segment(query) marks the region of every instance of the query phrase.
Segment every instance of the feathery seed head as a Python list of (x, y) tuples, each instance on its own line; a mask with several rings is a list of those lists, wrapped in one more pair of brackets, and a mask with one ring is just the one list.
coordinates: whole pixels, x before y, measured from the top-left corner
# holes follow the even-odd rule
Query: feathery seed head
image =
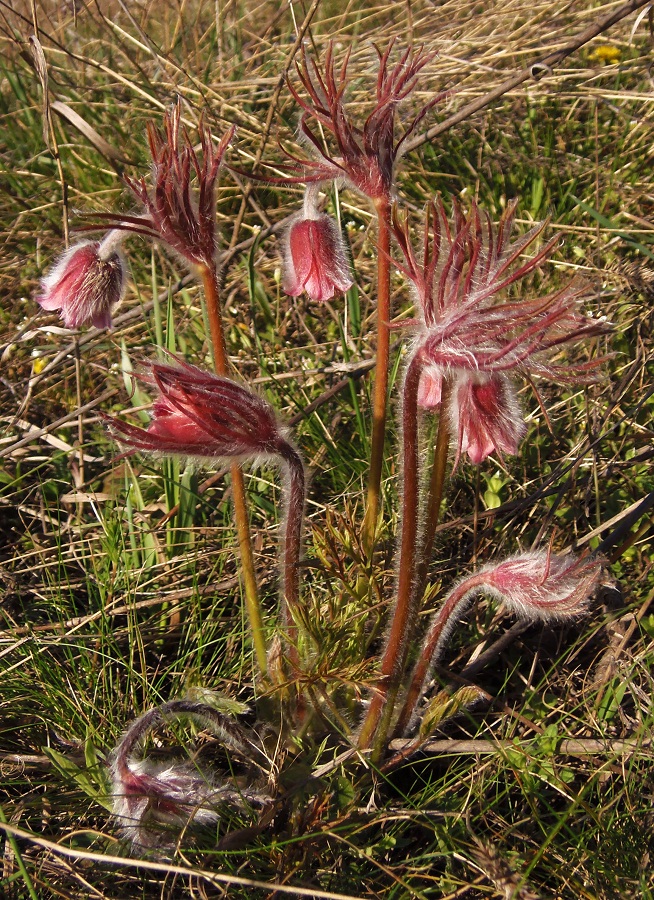
[[(445, 97), (444, 93), (437, 94), (410, 120), (400, 136), (396, 137), (396, 111), (398, 106), (412, 94), (418, 84), (420, 73), (434, 56), (419, 49), (407, 48), (394, 66), (389, 61), (395, 43), (392, 39), (383, 52), (377, 50), (379, 61), (374, 108), (360, 127), (347, 111), (345, 99), (350, 79), (348, 73), (349, 51), (338, 70), (334, 59), (333, 44), (329, 46), (322, 64), (311, 58), (304, 46), (302, 61), (296, 68), (305, 96), (289, 81), (289, 89), (304, 112), (300, 124), (300, 133), (315, 153), (316, 159), (301, 159), (291, 156), (291, 163), (284, 167), (289, 171), (289, 181), (315, 183), (344, 178), (356, 189), (374, 201), (392, 196), (396, 163), (406, 139), (413, 133), (428, 111)], [(325, 151), (317, 134), (308, 123), (312, 120), (331, 135), (337, 147), (334, 154)]]
[(473, 463), (478, 463), (495, 451), (516, 454), (525, 429), (513, 384), (506, 374), (514, 372), (545, 377), (564, 383), (592, 381), (603, 359), (594, 359), (572, 366), (550, 362), (547, 353), (565, 344), (606, 332), (606, 322), (583, 315), (577, 306), (585, 288), (573, 284), (536, 299), (514, 299), (501, 296), (509, 287), (531, 273), (550, 255), (558, 238), (554, 237), (526, 261), (520, 258), (542, 233), (545, 223), (536, 226), (520, 238), (510, 240), (517, 202), (509, 203), (496, 228), (474, 203), (468, 216), (454, 203), (452, 221), (448, 220), (440, 197), (428, 210), (420, 260), (410, 240), (408, 217), (394, 213), (394, 233), (405, 260), (399, 267), (413, 284), (421, 317), (405, 323), (416, 327), (415, 351), (423, 366), (418, 400), (423, 408), (438, 408), (441, 403), (443, 378), (452, 383), (448, 408), (458, 455), (465, 450)]
[(160, 240), (192, 266), (210, 267), (215, 264), (216, 246), (216, 183), (225, 153), (234, 136), (235, 128), (231, 126), (216, 146), (210, 132), (202, 118), (198, 126), (202, 154), (199, 158), (189, 135), (185, 130), (180, 139), (180, 105), (176, 105), (164, 115), (163, 130), (158, 129), (151, 121), (147, 127), (148, 141), (152, 161), (151, 188), (144, 178), (136, 179), (123, 175), (124, 182), (145, 210), (141, 215), (104, 214), (94, 217), (111, 223), (115, 228)]

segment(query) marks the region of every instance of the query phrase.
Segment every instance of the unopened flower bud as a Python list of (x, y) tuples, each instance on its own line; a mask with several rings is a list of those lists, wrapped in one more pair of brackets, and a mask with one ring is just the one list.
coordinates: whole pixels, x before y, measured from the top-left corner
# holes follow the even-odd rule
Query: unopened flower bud
[(125, 261), (118, 248), (122, 236), (116, 231), (110, 231), (101, 242), (89, 241), (80, 242), (65, 252), (54, 267), (41, 281), (41, 293), (35, 298), (44, 310), (59, 310), (62, 319), (67, 327), (76, 328), (89, 323), (99, 328), (111, 328), (111, 311), (121, 298), (124, 292), (126, 277)]
[(278, 423), (273, 408), (255, 393), (231, 380), (177, 360), (176, 364), (152, 363), (149, 371), (141, 375), (141, 380), (160, 391), (153, 407), (151, 423), (147, 430), (112, 419), (110, 426), (121, 442), (132, 449), (202, 458), (225, 458), (287, 455), (289, 445)]
[(602, 561), (595, 558), (580, 560), (572, 554), (561, 556), (545, 551), (535, 551), (510, 558), (481, 570), (479, 576), (482, 580), (484, 589), (506, 604), (514, 613), (529, 618), (555, 619), (577, 614), (599, 583), (602, 569)]

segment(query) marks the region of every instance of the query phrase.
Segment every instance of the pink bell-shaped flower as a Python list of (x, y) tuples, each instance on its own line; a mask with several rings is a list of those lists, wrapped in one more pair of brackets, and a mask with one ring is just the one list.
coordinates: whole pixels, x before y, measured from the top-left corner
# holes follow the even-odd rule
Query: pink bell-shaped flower
[(458, 436), (457, 444), (460, 454), (465, 451), (473, 464), (479, 464), (496, 450), (515, 456), (526, 430), (525, 424), (512, 382), (506, 375), (462, 372), (458, 377), (454, 388), (450, 408), (454, 434)]
[(99, 328), (111, 328), (111, 311), (121, 298), (124, 292), (126, 277), (125, 261), (118, 248), (123, 235), (114, 230), (108, 233), (102, 241), (83, 241), (68, 249), (41, 282), (41, 293), (35, 298), (44, 310), (59, 310), (61, 318), (68, 328), (77, 328), (89, 323)]
[(285, 270), (283, 284), (284, 291), (291, 296), (299, 296), (304, 290), (312, 300), (329, 301), (335, 294), (347, 291), (353, 284), (350, 265), (345, 245), (336, 221), (324, 214), (318, 212), (315, 200), (316, 188), (309, 188), (306, 193), (303, 213), (292, 224), (287, 234), (285, 252)]

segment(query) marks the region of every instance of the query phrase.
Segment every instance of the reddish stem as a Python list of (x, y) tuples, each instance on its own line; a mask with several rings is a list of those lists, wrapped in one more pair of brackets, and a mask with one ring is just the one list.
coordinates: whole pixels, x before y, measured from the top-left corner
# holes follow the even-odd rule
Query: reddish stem
[(429, 497), (425, 517), (425, 528), (423, 538), (423, 547), (420, 566), (420, 578), (423, 585), (423, 591), (431, 557), (436, 530), (439, 520), (443, 494), (449, 449), (450, 431), (447, 413), (447, 408), (452, 387), (449, 379), (444, 377), (442, 385), (440, 408), (436, 442), (429, 489)]
[(396, 605), (381, 662), (381, 678), (376, 688), (359, 736), (359, 747), (368, 748), (374, 743), (375, 754), (380, 755), (385, 741), (407, 654), (407, 634), (411, 626), (411, 613), (415, 605), (415, 581), (417, 554), (419, 511), (418, 420), (418, 406), (417, 402), (421, 363), (415, 355), (409, 363), (404, 382), (402, 416), (403, 475), (402, 520)]
[(422, 693), (423, 685), (429, 670), (435, 664), (437, 656), (448, 638), (457, 613), (462, 605), (470, 601), (472, 593), (484, 583), (484, 577), (480, 575), (473, 575), (462, 582), (451, 592), (438, 612), (425, 638), (422, 651), (412, 673), (411, 681), (395, 731), (397, 734), (401, 734), (409, 723)]
[(390, 284), (390, 203), (386, 196), (375, 201), (378, 223), (377, 254), (377, 274), (378, 278), (377, 299), (377, 338), (375, 380), (373, 400), (373, 424), (370, 463), (367, 493), (367, 504), (363, 527), (363, 545), (369, 556), (373, 548), (380, 503), (380, 493), (386, 425), (389, 370), (390, 329), (391, 311)]

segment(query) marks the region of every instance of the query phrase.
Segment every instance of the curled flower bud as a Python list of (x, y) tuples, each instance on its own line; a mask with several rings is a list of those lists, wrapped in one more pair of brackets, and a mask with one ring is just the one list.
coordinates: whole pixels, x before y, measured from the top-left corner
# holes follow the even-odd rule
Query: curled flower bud
[(337, 223), (328, 216), (318, 212), (310, 198), (313, 192), (307, 190), (304, 213), (294, 221), (287, 233), (285, 253), (285, 270), (283, 284), (284, 291), (291, 296), (298, 296), (305, 290), (312, 300), (323, 301), (331, 299), (335, 293), (347, 291), (353, 284), (346, 248)]
[(192, 822), (196, 824), (211, 824), (219, 819), (219, 808), (222, 803), (243, 808), (247, 805), (264, 805), (269, 799), (265, 793), (251, 788), (238, 789), (235, 784), (219, 782), (215, 775), (202, 772), (189, 764), (167, 761), (158, 763), (134, 757), (138, 747), (149, 733), (169, 718), (183, 716), (190, 717), (214, 733), (229, 747), (235, 749), (246, 759), (259, 764), (266, 757), (239, 726), (209, 705), (179, 699), (150, 710), (132, 722), (113, 754), (111, 768), (113, 812), (127, 838), (144, 847), (160, 847), (173, 844), (178, 832)]
[(67, 327), (74, 328), (90, 323), (99, 328), (111, 328), (111, 310), (119, 302), (124, 292), (126, 277), (125, 262), (118, 248), (122, 236), (115, 230), (109, 232), (101, 242), (83, 241), (68, 249), (41, 282), (41, 293), (35, 298), (44, 310), (59, 310), (62, 319)]
[(486, 566), (479, 574), (483, 579), (483, 588), (503, 602), (517, 614), (530, 618), (555, 619), (573, 615), (579, 611), (598, 584), (602, 568), (601, 560), (591, 558), (580, 560), (572, 554), (563, 556), (544, 551), (535, 551), (510, 558), (498, 564)]
[(491, 563), (475, 574), (463, 579), (452, 589), (435, 615), (424, 639), (421, 652), (412, 674), (411, 681), (397, 725), (397, 731), (411, 730), (415, 709), (429, 673), (438, 662), (462, 614), (478, 595), (489, 594), (502, 602), (517, 615), (529, 620), (555, 620), (577, 616), (599, 583), (603, 566), (601, 559), (591, 557), (580, 559), (572, 555), (555, 555), (548, 551), (534, 551), (509, 558), (499, 563)]
[(175, 365), (155, 362), (150, 365), (150, 371), (140, 376), (143, 382), (157, 388), (159, 394), (154, 403), (152, 421), (147, 430), (112, 419), (111, 428), (122, 442), (132, 449), (203, 458), (225, 458), (287, 455), (288, 444), (277, 421), (273, 408), (257, 395), (230, 379), (207, 372), (177, 359)]

